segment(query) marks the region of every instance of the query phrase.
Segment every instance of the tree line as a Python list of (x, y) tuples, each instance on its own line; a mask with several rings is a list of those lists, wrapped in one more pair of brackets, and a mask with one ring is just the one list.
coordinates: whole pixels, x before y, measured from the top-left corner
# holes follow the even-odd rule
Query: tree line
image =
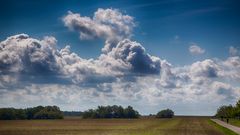
[(63, 118), (63, 114), (60, 110), (59, 107), (55, 106), (38, 106), (36, 107), (28, 108), (24, 109), (6, 108), (0, 108), (0, 119), (3, 120), (15, 120), (32, 119), (61, 119)]
[(224, 105), (218, 108), (217, 112), (215, 116), (219, 118), (236, 118), (240, 119), (240, 100), (238, 100), (235, 106), (231, 105)]
[[(90, 109), (82, 113), (82, 117), (85, 118), (139, 118), (141, 116), (138, 111), (134, 110), (133, 107), (129, 106), (125, 108), (124, 108), (121, 106), (114, 105), (112, 106), (98, 106), (98, 108), (96, 109)], [(174, 116), (174, 112), (173, 111), (169, 109), (165, 109), (158, 112), (155, 116), (157, 118), (172, 118)]]
[[(86, 111), (82, 112), (74, 111), (61, 111), (59, 107), (55, 106), (40, 106), (29, 108), (24, 109), (6, 108), (0, 108), (0, 120), (14, 120), (35, 119), (63, 119), (64, 116), (80, 116), (83, 118), (139, 118), (140, 116), (139, 112), (137, 111), (131, 106), (124, 108), (121, 106), (114, 105), (112, 106), (99, 106), (95, 109), (90, 109)], [(169, 109), (165, 109), (167, 110), (163, 110), (159, 111), (156, 115), (150, 115), (158, 118), (171, 118), (174, 116), (174, 112)]]

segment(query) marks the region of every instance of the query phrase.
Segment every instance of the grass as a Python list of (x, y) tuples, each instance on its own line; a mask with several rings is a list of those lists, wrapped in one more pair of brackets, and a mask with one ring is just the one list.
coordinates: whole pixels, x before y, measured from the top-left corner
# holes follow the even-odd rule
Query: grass
[(209, 120), (209, 123), (219, 130), (223, 132), (224, 134), (229, 135), (238, 135), (238, 134), (220, 125), (213, 121)]
[[(229, 124), (240, 127), (240, 119), (229, 119)], [(227, 122), (227, 120), (225, 119), (222, 120), (225, 122)]]
[(230, 119), (229, 122), (230, 124), (236, 126), (240, 127), (240, 120), (238, 119)]
[(158, 119), (152, 118), (130, 119), (89, 119), (71, 118), (67, 118), (63, 120), (18, 120), (0, 121), (0, 134), (3, 135), (54, 135), (52, 134), (59, 135), (236, 135), (229, 132), (227, 132), (217, 125), (213, 123), (209, 122), (209, 118), (203, 117), (176, 117), (172, 119)]

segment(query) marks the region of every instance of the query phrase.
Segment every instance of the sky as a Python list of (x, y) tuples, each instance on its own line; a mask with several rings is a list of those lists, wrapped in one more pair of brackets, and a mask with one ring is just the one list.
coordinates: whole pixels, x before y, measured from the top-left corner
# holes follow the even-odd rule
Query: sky
[(102, 1), (92, 0), (88, 1), (78, 0), (69, 1), (65, 0), (40, 1), (22, 0), (0, 1), (0, 107), (11, 107), (22, 108), (40, 105), (57, 105), (63, 110), (69, 110), (82, 111), (102, 105), (113, 105), (132, 106), (142, 114), (155, 113), (162, 109), (170, 108), (178, 115), (214, 115), (220, 105), (234, 104), (240, 97), (240, 12), (238, 0), (203, 0), (199, 1), (187, 0), (108, 0)]

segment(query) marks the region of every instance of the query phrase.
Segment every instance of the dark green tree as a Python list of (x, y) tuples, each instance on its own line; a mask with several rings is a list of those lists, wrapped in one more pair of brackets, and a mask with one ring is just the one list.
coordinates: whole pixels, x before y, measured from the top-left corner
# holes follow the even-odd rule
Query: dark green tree
[(15, 109), (15, 113), (16, 119), (27, 119), (27, 115), (25, 109)]
[(0, 108), (0, 119), (5, 120), (25, 119), (62, 119), (63, 117), (63, 115), (59, 108), (56, 106), (48, 106), (44, 107), (42, 106), (38, 106), (36, 107), (24, 109), (6, 108)]
[(41, 110), (34, 114), (33, 118), (36, 119), (61, 119), (63, 118), (63, 114), (57, 106), (47, 106), (45, 107)]
[(174, 112), (173, 111), (169, 109), (167, 109), (159, 111), (156, 115), (157, 118), (172, 118), (174, 116)]
[(131, 106), (128, 106), (128, 107), (124, 109), (124, 112), (125, 118), (138, 118), (140, 116), (138, 112), (134, 110)]
[(1, 108), (0, 111), (0, 119), (3, 120), (13, 120), (17, 119), (16, 115), (15, 110), (14, 108)]
[(218, 117), (225, 118), (229, 118), (234, 117), (234, 107), (231, 105), (227, 105), (229, 106), (222, 106), (218, 108), (216, 115)]

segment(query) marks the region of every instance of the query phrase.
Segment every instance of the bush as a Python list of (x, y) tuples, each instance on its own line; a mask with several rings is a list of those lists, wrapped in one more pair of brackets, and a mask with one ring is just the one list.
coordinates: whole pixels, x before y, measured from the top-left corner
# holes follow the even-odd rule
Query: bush
[(168, 109), (164, 110), (161, 110), (161, 111), (157, 113), (156, 117), (159, 118), (172, 118), (174, 116), (174, 112), (172, 110)]

